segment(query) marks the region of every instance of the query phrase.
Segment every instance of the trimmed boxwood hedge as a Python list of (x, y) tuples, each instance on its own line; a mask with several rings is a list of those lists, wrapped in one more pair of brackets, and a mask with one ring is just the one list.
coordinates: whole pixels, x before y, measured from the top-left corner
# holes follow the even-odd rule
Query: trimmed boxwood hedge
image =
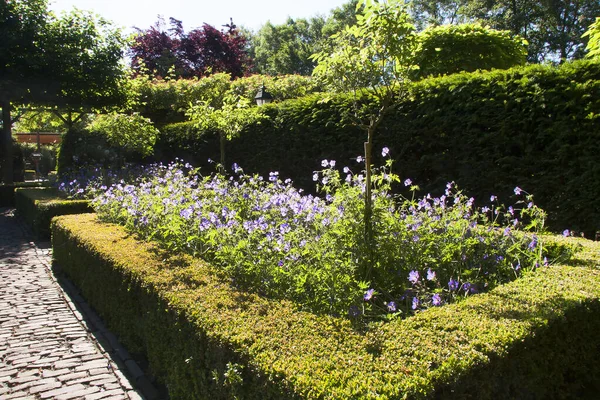
[(64, 198), (56, 188), (44, 187), (46, 188), (17, 188), (15, 191), (15, 201), (17, 211), (31, 228), (37, 237), (43, 239), (50, 239), (50, 223), (52, 218), (59, 215), (87, 213), (94, 212), (88, 200), (69, 200)]
[(49, 184), (46, 182), (16, 182), (12, 184), (0, 184), (0, 207), (15, 207), (15, 189), (20, 188), (43, 187), (47, 186)]
[[(442, 193), (447, 182), (452, 181), (477, 199), (488, 199), (492, 194), (508, 199), (516, 185), (535, 195), (536, 203), (549, 213), (549, 227), (558, 232), (567, 229), (585, 232), (587, 237), (594, 237), (595, 230), (600, 230), (600, 204), (597, 200), (600, 188), (600, 61), (578, 61), (555, 67), (538, 65), (499, 71), (457, 74), (420, 81), (412, 86), (410, 98), (400, 103), (397, 110), (387, 115), (374, 139), (376, 162), (381, 165), (380, 148), (388, 146), (395, 161), (394, 170), (404, 178), (410, 178), (426, 192)], [(278, 171), (283, 178), (292, 178), (297, 186), (313, 191), (312, 171), (319, 169), (321, 159), (335, 159), (340, 166), (357, 166), (353, 159), (362, 153), (365, 134), (343, 117), (352, 108), (350, 96), (339, 96), (323, 102), (324, 96), (319, 94), (265, 106), (260, 109), (271, 119), (249, 127), (238, 137), (227, 143), (227, 165), (236, 162), (247, 172), (257, 172), (266, 176), (270, 171)], [(196, 130), (191, 122), (164, 126), (155, 149), (156, 156), (165, 162), (179, 157), (198, 166), (207, 166), (207, 159), (219, 160), (219, 144), (214, 132)]]
[(579, 239), (555, 239), (581, 243), (587, 251), (570, 266), (562, 265), (545, 267), (485, 294), (470, 297), (459, 303), (430, 309), (407, 319), (372, 325), (365, 331), (355, 330), (348, 320), (298, 311), (292, 302), (272, 300), (234, 290), (227, 282), (217, 279), (212, 268), (201, 260), (166, 253), (152, 244), (139, 241), (119, 226), (99, 222), (94, 214), (56, 217), (52, 222), (53, 266), (60, 269), (80, 288), (83, 295), (131, 351), (147, 355), (152, 373), (166, 383), (172, 399), (279, 399), (283, 398), (326, 399), (525, 398), (529, 399), (596, 398), (600, 388), (600, 335), (600, 244)]

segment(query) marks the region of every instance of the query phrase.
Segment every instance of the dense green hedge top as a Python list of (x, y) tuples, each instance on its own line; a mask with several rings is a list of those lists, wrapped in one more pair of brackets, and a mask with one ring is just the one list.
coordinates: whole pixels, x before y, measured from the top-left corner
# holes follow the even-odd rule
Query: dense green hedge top
[[(428, 310), (408, 319), (373, 325), (365, 332), (355, 331), (349, 320), (297, 311), (293, 303), (266, 299), (252, 294), (237, 292), (226, 283), (217, 279), (210, 266), (200, 260), (165, 254), (151, 244), (139, 242), (120, 227), (101, 223), (91, 214), (56, 217), (54, 228), (65, 232), (82, 247), (106, 260), (142, 286), (157, 292), (179, 313), (184, 315), (211, 340), (232, 348), (258, 373), (271, 377), (289, 390), (290, 397), (315, 398), (419, 398), (431, 396), (444, 385), (455, 384), (463, 376), (509, 354), (518, 359), (520, 346), (571, 312), (589, 304), (597, 304), (600, 297), (600, 244), (573, 238), (557, 239), (580, 243), (589, 251), (579, 259), (580, 267), (554, 266), (539, 269), (523, 278), (498, 288), (487, 294), (473, 296), (460, 303)], [(565, 356), (565, 363), (578, 363), (569, 358), (570, 349), (552, 348)], [(485, 390), (486, 384), (484, 380), (470, 384)], [(536, 389), (542, 397), (547, 388), (541, 383)], [(561, 347), (560, 339), (551, 345)]]
[(38, 188), (15, 188), (15, 195), (19, 196), (23, 196), (33, 202), (38, 206), (51, 207), (69, 206), (70, 205), (82, 203), (89, 203), (89, 200), (71, 200), (66, 198), (65, 195), (55, 188), (51, 187), (42, 187)]
[[(549, 226), (556, 232), (568, 229), (586, 232), (588, 238), (600, 229), (600, 208), (597, 197), (600, 192), (600, 164), (597, 160), (600, 152), (600, 61), (577, 61), (556, 67), (536, 65), (488, 72), (462, 73), (420, 81), (411, 86), (410, 95), (388, 114), (374, 138), (375, 164), (383, 164), (379, 154), (382, 147), (389, 147), (395, 170), (404, 178), (410, 178), (423, 189), (422, 193), (441, 193), (447, 182), (455, 181), (459, 187), (477, 199), (487, 199), (492, 193), (507, 203), (516, 185), (535, 195), (536, 203), (549, 213)], [(359, 169), (354, 159), (362, 153), (366, 135), (352, 123), (349, 111), (353, 109), (351, 95), (329, 96), (314, 94), (305, 97), (267, 105), (260, 108), (270, 119), (248, 127), (236, 138), (226, 144), (226, 165), (237, 162), (247, 173), (257, 172), (265, 176), (271, 171), (279, 171), (281, 177), (292, 179), (298, 187), (313, 191), (312, 173), (319, 168), (321, 159), (336, 160), (340, 168), (346, 165)], [(197, 166), (211, 168), (206, 159), (219, 160), (219, 145), (215, 132), (198, 130), (190, 122), (165, 126), (155, 148), (157, 158), (168, 162), (177, 156)]]

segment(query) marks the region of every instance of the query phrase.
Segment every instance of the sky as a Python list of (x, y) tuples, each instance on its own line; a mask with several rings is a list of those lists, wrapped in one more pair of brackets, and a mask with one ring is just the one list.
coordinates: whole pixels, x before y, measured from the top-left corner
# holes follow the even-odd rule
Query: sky
[(50, 9), (55, 12), (70, 11), (75, 7), (82, 10), (92, 11), (113, 22), (116, 26), (125, 28), (125, 32), (133, 32), (133, 27), (144, 29), (148, 28), (156, 22), (158, 15), (162, 15), (166, 22), (171, 17), (181, 20), (185, 31), (191, 30), (207, 23), (219, 29), (232, 18), (234, 23), (239, 27), (244, 27), (256, 32), (265, 22), (269, 21), (274, 24), (282, 24), (287, 20), (288, 16), (294, 18), (309, 18), (316, 15), (328, 15), (330, 10), (348, 2), (348, 0), (175, 0), (50, 0)]

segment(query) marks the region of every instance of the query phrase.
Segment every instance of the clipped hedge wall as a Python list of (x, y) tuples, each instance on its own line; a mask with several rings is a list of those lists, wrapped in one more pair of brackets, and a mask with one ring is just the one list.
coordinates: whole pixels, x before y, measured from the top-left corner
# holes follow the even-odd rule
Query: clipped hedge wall
[(487, 294), (473, 296), (460, 303), (427, 310), (409, 319), (371, 325), (366, 331), (356, 331), (348, 320), (298, 311), (292, 302), (271, 300), (233, 290), (227, 283), (217, 279), (210, 266), (200, 260), (167, 254), (151, 244), (138, 241), (121, 227), (99, 222), (93, 214), (57, 217), (52, 222), (53, 266), (63, 271), (80, 288), (83, 295), (132, 352), (147, 354), (152, 372), (167, 384), (172, 399), (330, 399), (525, 398), (530, 399), (595, 398), (600, 390), (600, 336), (596, 335), (600, 327), (600, 244), (579, 239), (556, 239), (580, 242), (587, 249), (575, 266), (553, 266), (540, 269), (519, 280), (499, 287)]
[(64, 198), (56, 188), (17, 188), (15, 191), (15, 201), (17, 211), (31, 228), (36, 236), (42, 239), (50, 239), (50, 222), (53, 217), (61, 215), (87, 213), (94, 212), (88, 200), (69, 200)]
[[(556, 231), (567, 229), (585, 232), (591, 238), (600, 227), (600, 207), (597, 199), (600, 188), (600, 62), (580, 61), (565, 64), (558, 68), (538, 65), (501, 71), (456, 74), (441, 78), (427, 79), (413, 85), (411, 98), (401, 103), (396, 111), (388, 115), (375, 137), (375, 157), (383, 146), (388, 146), (395, 161), (394, 168), (404, 178), (410, 178), (426, 192), (442, 193), (445, 183), (453, 181), (474, 197), (487, 199), (492, 194), (508, 199), (516, 185), (535, 195), (536, 203), (549, 212), (549, 226)], [(247, 129), (237, 138), (226, 144), (227, 165), (236, 162), (247, 172), (266, 173), (277, 170), (282, 177), (290, 177), (302, 188), (313, 190), (312, 171), (319, 169), (321, 159), (335, 159), (340, 166), (355, 166), (354, 158), (362, 153), (365, 134), (347, 120), (346, 111), (351, 109), (352, 98), (340, 96), (323, 103), (323, 95), (310, 96), (262, 107), (270, 119)], [(219, 159), (218, 142), (213, 132), (199, 132), (190, 122), (164, 126), (155, 153), (165, 162), (177, 156), (200, 166), (206, 165), (207, 158)]]
[(20, 188), (43, 187), (48, 185), (44, 182), (14, 182), (16, 183), (5, 185), (7, 184), (0, 184), (0, 207), (15, 207), (15, 189)]

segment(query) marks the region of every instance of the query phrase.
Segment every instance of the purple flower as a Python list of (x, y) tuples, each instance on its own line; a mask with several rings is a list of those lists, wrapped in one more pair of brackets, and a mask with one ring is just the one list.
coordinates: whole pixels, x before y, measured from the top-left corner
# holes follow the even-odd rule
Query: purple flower
[(511, 232), (510, 228), (508, 227), (507, 226), (504, 230), (504, 236), (509, 236)]
[(417, 283), (419, 279), (419, 275), (418, 271), (414, 270), (411, 270), (409, 274), (408, 279), (413, 285)]
[(411, 179), (407, 179), (404, 181), (404, 185), (407, 187), (411, 185), (412, 184), (412, 180)]
[(314, 182), (318, 181), (319, 177), (318, 179), (318, 173), (315, 172), (313, 175), (313, 181), (316, 181)]
[(441, 296), (437, 293), (432, 296), (432, 304), (435, 306), (439, 306), (442, 304), (442, 300)]
[(532, 238), (532, 240), (529, 244), (528, 246), (529, 250), (534, 251), (537, 246), (538, 242), (537, 236), (535, 234)]
[(356, 162), (359, 163), (363, 162), (364, 160), (365, 159), (361, 156), (357, 156), (356, 158)]
[(282, 261), (281, 259), (278, 263), (278, 266), (281, 267), (284, 265), (283, 259)]
[(187, 220), (191, 218), (193, 211), (191, 206), (180, 211), (180, 216), (185, 219)]
[(435, 271), (433, 271), (430, 267), (427, 271), (427, 280), (432, 281), (436, 279), (436, 275)]
[(334, 168), (336, 164), (336, 161), (334, 160), (330, 160), (329, 165), (331, 168)]
[(457, 290), (459, 286), (459, 282), (456, 280), (452, 278), (451, 278), (448, 283), (449, 290), (451, 291), (455, 291)]
[(396, 303), (393, 301), (391, 301), (387, 303), (387, 308), (389, 312), (395, 312), (397, 310)]
[(521, 188), (517, 186), (517, 187), (514, 188), (514, 191), (515, 195), (520, 195), (522, 191), (522, 189)]
[(570, 231), (567, 229), (565, 229), (562, 234), (563, 234), (564, 237), (568, 237), (570, 235)]
[(386, 157), (389, 153), (389, 149), (388, 147), (384, 147), (382, 150), (382, 153), (381, 153), (383, 157)]
[(329, 163), (330, 162), (326, 159), (324, 159), (323, 161), (322, 159), (321, 166), (325, 168), (328, 167)]
[(368, 301), (372, 299), (373, 296), (375, 291), (374, 289), (368, 289), (365, 293), (363, 299), (365, 300), (363, 301)]
[(413, 297), (412, 302), (412, 309), (415, 310), (419, 307), (420, 303), (419, 299), (417, 297)]
[(349, 166), (348, 168), (347, 166), (343, 168), (343, 172), (347, 174), (350, 172)]
[(497, 200), (497, 196), (493, 195), (490, 197), (490, 201), (493, 202)]

